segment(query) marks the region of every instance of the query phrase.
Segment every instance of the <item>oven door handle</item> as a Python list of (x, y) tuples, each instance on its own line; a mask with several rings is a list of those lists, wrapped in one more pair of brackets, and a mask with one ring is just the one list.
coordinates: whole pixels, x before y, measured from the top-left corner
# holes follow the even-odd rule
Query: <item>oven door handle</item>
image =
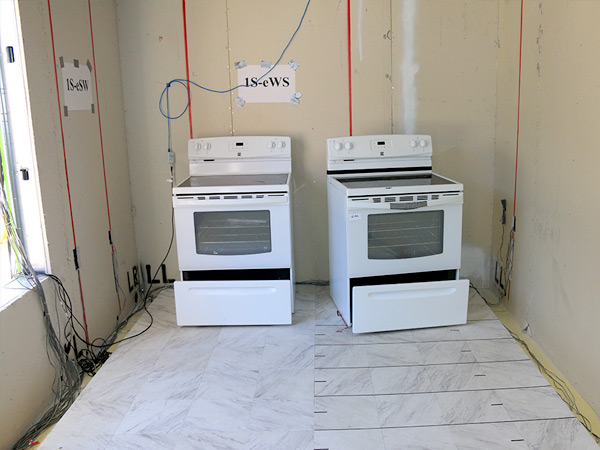
[(289, 202), (288, 196), (277, 196), (275, 197), (271, 197), (259, 199), (255, 198), (249, 199), (204, 200), (199, 200), (195, 198), (185, 199), (174, 197), (173, 200), (173, 206), (175, 207), (222, 206), (236, 207), (245, 206), (261, 205), (262, 206), (288, 204)]
[(357, 201), (349, 202), (348, 210), (393, 210), (406, 211), (415, 210), (427, 207), (433, 207), (454, 204), (462, 204), (462, 198), (461, 194), (456, 196), (446, 197), (440, 199), (434, 200), (410, 202), (405, 202), (371, 203)]

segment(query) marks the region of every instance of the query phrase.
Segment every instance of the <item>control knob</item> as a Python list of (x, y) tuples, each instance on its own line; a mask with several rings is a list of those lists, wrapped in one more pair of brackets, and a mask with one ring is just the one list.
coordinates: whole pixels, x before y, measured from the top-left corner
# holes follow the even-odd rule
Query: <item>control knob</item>
[(342, 148), (342, 144), (338, 142), (337, 141), (334, 145), (334, 149), (337, 150), (341, 150)]
[(349, 150), (353, 148), (353, 144), (349, 142), (347, 142), (344, 144), (344, 148), (347, 150)]
[(416, 140), (410, 140), (409, 144), (411, 148), (416, 148), (418, 144)]
[(420, 140), (419, 145), (421, 146), (419, 147), (425, 148), (427, 145), (427, 141), (425, 140)]

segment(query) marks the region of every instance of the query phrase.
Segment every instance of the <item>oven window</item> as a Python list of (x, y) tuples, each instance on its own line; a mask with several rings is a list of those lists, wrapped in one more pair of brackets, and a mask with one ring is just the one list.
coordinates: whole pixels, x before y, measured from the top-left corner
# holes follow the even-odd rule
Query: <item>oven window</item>
[(436, 211), (402, 213), (372, 214), (368, 216), (368, 259), (403, 259), (430, 256), (443, 253), (444, 210)]
[(249, 255), (267, 253), (272, 252), (270, 213), (269, 209), (262, 211), (234, 211), (212, 212), (194, 212), (194, 218), (196, 253), (204, 255)]

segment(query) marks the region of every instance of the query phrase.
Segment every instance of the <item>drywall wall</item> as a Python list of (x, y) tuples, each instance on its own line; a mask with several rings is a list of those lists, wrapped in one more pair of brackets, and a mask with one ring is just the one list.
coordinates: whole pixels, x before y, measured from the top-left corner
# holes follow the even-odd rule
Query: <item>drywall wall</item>
[[(24, 432), (48, 406), (53, 397), (51, 389), (54, 379), (55, 372), (49, 363), (46, 354), (46, 334), (42, 311), (37, 293), (30, 291), (0, 312), (0, 419), (0, 448), (9, 449), (21, 436)], [(50, 283), (48, 279), (43, 283), (44, 289), (51, 289)]]
[[(600, 315), (600, 282), (598, 277), (600, 242), (597, 225), (600, 220), (596, 195), (600, 185), (596, 170), (600, 165), (600, 154), (596, 149), (600, 134), (596, 122), (600, 112), (600, 86), (597, 80), (600, 64), (597, 54), (597, 44), (600, 38), (596, 20), (600, 15), (600, 3), (592, 1), (542, 1), (524, 3), (518, 167), (516, 189), (516, 223), (514, 264), (508, 308), (569, 380), (596, 411), (600, 411), (600, 354), (593, 345), (600, 340), (597, 319)], [(500, 217), (500, 198), (508, 198), (509, 222), (513, 203), (516, 144), (520, 2), (503, 1), (501, 5), (501, 54), (499, 59), (498, 114), (494, 216), (494, 249), (499, 248), (501, 232)]]
[[(303, 94), (299, 105), (275, 103), (235, 105), (236, 94), (213, 94), (192, 87), (191, 118), (192, 137), (227, 135), (288, 135), (292, 137), (294, 192), (294, 227), (296, 274), (298, 280), (328, 279), (326, 180), (326, 138), (349, 135), (366, 134), (416, 132), (434, 136), (434, 170), (465, 183), (464, 245), (463, 274), (481, 285), (487, 283), (491, 259), (490, 253), (497, 44), (497, 1), (402, 1), (372, 2), (353, 0), (349, 2), (312, 1), (302, 26), (281, 62), (297, 61), (296, 87)], [(207, 2), (174, 0), (168, 1), (117, 1), (127, 138), (130, 156), (135, 225), (140, 261), (156, 265), (164, 257), (171, 235), (171, 209), (167, 149), (167, 123), (158, 110), (158, 97), (168, 81), (187, 76), (183, 9), (185, 4), (189, 69), (191, 80), (214, 89), (228, 89), (238, 80), (234, 63), (242, 60), (251, 65), (276, 60), (295, 29), (306, 4), (304, 0), (282, 2), (230, 0)], [(177, 153), (176, 182), (181, 182), (188, 176), (186, 143), (190, 136), (190, 120), (188, 114), (172, 122), (172, 149)], [(185, 104), (185, 90), (179, 88), (178, 97), (170, 102), (174, 111), (182, 111)], [(177, 277), (176, 251), (172, 250), (167, 262), (170, 277)], [(351, 58), (348, 54), (348, 11), (350, 15)]]
[[(18, 2), (29, 93), (35, 153), (48, 246), (49, 270), (62, 279), (72, 299), (75, 312), (80, 321), (84, 321), (82, 304), (85, 303), (85, 316), (90, 340), (108, 337), (115, 328), (119, 314), (119, 302), (124, 315), (133, 305), (132, 294), (127, 291), (127, 270), (137, 264), (131, 207), (127, 156), (126, 149), (114, 3), (97, 0), (89, 2), (28, 0)], [(9, 448), (44, 410), (53, 398), (51, 380), (42, 368), (36, 376), (34, 365), (48, 364), (39, 305), (30, 293), (8, 309), (2, 312), (3, 338), (0, 344), (3, 364), (0, 403), (9, 410), (19, 414), (3, 415), (0, 423), (0, 447)], [(64, 96), (59, 59), (62, 55), (66, 62), (78, 59), (84, 67), (89, 59), (92, 68), (90, 89), (95, 111), (69, 111), (67, 116), (61, 115)], [(113, 273), (112, 251), (108, 238), (108, 229), (112, 229), (122, 290), (117, 297)], [(23, 367), (23, 361), (33, 361), (30, 376), (21, 376), (15, 367)], [(75, 270), (73, 258), (75, 239), (79, 253), (80, 271)], [(4, 326), (7, 322), (6, 332), (15, 331), (15, 342), (6, 339)], [(53, 56), (53, 49), (56, 55), (56, 68), (59, 78), (58, 97)], [(53, 289), (48, 289), (47, 295), (53, 303)], [(94, 74), (98, 76), (98, 98)], [(27, 333), (16, 333), (15, 329), (31, 331)], [(92, 47), (91, 24), (93, 28), (94, 47)], [(52, 17), (53, 35), (50, 26), (50, 12)]]

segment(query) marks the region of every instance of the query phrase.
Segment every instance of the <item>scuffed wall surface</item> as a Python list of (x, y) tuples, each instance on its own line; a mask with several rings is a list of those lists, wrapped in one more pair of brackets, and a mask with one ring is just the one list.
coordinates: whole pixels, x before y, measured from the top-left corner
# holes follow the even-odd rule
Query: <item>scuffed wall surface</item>
[[(600, 85), (597, 80), (600, 67), (597, 50), (600, 33), (597, 26), (600, 4), (592, 1), (543, 1), (525, 3), (523, 22), (522, 76), (516, 211), (517, 222), (513, 276), (508, 307), (541, 347), (596, 411), (600, 411), (600, 386), (597, 381), (600, 370), (600, 354), (593, 346), (600, 338), (597, 320), (600, 315), (600, 282), (598, 277), (600, 242), (597, 226), (600, 218), (596, 193), (600, 187), (597, 170), (600, 165), (600, 155), (596, 149), (600, 134), (596, 123), (600, 112)], [(518, 61), (519, 9), (517, 2), (502, 2), (501, 28), (507, 50), (499, 60), (499, 98), (498, 144), (496, 155), (495, 218), (500, 218), (499, 199), (509, 197), (509, 219), (512, 212), (516, 141), (516, 107), (518, 76), (515, 65)], [(494, 221), (495, 247), (499, 245), (501, 227)]]
[[(434, 170), (465, 183), (464, 243), (463, 274), (481, 285), (489, 278), (496, 78), (497, 26), (497, 0), (376, 2), (354, 0), (350, 2), (351, 30), (352, 134), (401, 133), (411, 131), (434, 136)], [(297, 88), (302, 94), (300, 104), (247, 104), (240, 109), (233, 100), (238, 94), (211, 94), (192, 87), (192, 113), (193, 137), (228, 135), (288, 135), (292, 137), (294, 188), (294, 220), (296, 275), (298, 280), (328, 279), (326, 183), (326, 138), (349, 135), (349, 122), (347, 2), (312, 1), (303, 25), (282, 61), (285, 65), (291, 58), (301, 64), (296, 75)], [(163, 258), (170, 238), (170, 190), (167, 160), (167, 124), (158, 111), (157, 101), (168, 80), (186, 77), (182, 1), (117, 1), (128, 145), (130, 154), (137, 243), (141, 261), (154, 265)], [(190, 74), (193, 81), (217, 89), (227, 89), (238, 80), (234, 63), (243, 59), (250, 65), (276, 60), (297, 25), (306, 2), (221, 0), (210, 2), (186, 1)], [(188, 114), (172, 123), (173, 150), (177, 153), (176, 174), (178, 183), (188, 177), (186, 143), (189, 138)], [(170, 278), (178, 276), (176, 253), (172, 251), (167, 263)], [(181, 112), (186, 100), (180, 88), (174, 109)], [(404, 130), (408, 122), (415, 130)]]

